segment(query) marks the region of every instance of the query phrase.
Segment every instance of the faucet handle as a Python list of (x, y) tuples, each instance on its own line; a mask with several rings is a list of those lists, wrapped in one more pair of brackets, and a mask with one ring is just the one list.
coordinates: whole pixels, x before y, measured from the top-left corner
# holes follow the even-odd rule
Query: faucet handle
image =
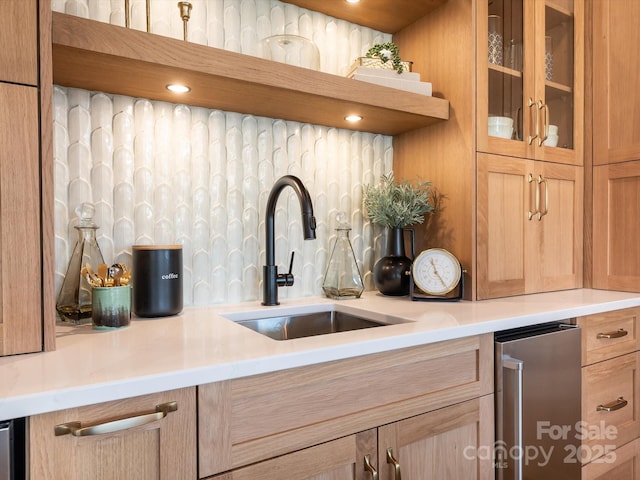
[(292, 273), (293, 264), (295, 252), (292, 251), (288, 273), (284, 274), (278, 274), (277, 279), (277, 286), (292, 286), (294, 283), (294, 277)]

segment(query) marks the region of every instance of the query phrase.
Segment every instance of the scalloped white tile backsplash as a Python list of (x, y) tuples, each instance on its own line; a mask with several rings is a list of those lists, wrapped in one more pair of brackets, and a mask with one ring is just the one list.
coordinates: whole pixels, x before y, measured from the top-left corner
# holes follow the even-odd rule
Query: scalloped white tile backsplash
[[(55, 86), (54, 91), (54, 137), (56, 289), (61, 285), (75, 241), (76, 206), (88, 200), (96, 205), (99, 243), (106, 262), (123, 261), (130, 264), (132, 243), (178, 243), (184, 246), (184, 305), (239, 302), (261, 298), (264, 257), (264, 215), (266, 199), (275, 180), (286, 173), (299, 176), (311, 193), (318, 225), (316, 241), (303, 241), (298, 200), (287, 188), (279, 199), (276, 218), (276, 264), (286, 270), (291, 250), (296, 252), (294, 287), (280, 290), (280, 298), (319, 295), (333, 237), (334, 215), (342, 209), (350, 214), (352, 225), (351, 239), (368, 288), (373, 288), (370, 273), (379, 248), (381, 230), (372, 226), (362, 213), (362, 185), (373, 182), (392, 169), (392, 137), (344, 130)], [(252, 55), (258, 38), (284, 31), (311, 37), (319, 46), (323, 71), (339, 74), (374, 42), (389, 40), (385, 34), (272, 0), (195, 0), (189, 27), (191, 40)], [(120, 0), (52, 0), (53, 10), (124, 24)], [(152, 0), (152, 31), (181, 39), (182, 26), (174, 0)], [(144, 29), (144, 0), (131, 0), (133, 28)]]

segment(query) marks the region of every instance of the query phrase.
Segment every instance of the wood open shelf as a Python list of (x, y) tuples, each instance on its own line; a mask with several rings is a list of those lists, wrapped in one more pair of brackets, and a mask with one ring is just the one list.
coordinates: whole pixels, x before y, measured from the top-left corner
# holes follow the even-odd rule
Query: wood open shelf
[(357, 3), (349, 3), (343, 0), (282, 0), (284, 1), (313, 11), (317, 11), (327, 15), (342, 19), (380, 31), (390, 33), (394, 33), (413, 23), (438, 7), (447, 2), (447, 0), (368, 0)]
[[(440, 98), (425, 96), (250, 56), (129, 29), (60, 13), (54, 13), (52, 32), (53, 54), (53, 81), (58, 85), (235, 112), (360, 131), (394, 135), (433, 124), (449, 118), (449, 101)], [(178, 95), (165, 89), (169, 83), (182, 83), (192, 88), (188, 94)], [(350, 114), (360, 114), (365, 119), (355, 124), (347, 122), (344, 117)]]

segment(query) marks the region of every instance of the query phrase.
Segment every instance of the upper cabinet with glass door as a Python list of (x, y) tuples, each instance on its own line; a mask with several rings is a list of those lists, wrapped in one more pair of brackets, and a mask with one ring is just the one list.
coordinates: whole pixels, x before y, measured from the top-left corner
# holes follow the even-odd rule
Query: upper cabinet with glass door
[(582, 164), (583, 123), (584, 13), (582, 0), (478, 0), (478, 46), (477, 145), (479, 151), (540, 160), (545, 160), (570, 164)]

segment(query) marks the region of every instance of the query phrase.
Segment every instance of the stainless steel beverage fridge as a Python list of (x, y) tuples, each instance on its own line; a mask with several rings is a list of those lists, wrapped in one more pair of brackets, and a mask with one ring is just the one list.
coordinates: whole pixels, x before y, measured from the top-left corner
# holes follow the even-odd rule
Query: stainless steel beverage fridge
[(496, 333), (495, 339), (496, 439), (494, 454), (497, 480), (580, 479), (581, 363), (580, 327), (567, 323), (546, 324)]

